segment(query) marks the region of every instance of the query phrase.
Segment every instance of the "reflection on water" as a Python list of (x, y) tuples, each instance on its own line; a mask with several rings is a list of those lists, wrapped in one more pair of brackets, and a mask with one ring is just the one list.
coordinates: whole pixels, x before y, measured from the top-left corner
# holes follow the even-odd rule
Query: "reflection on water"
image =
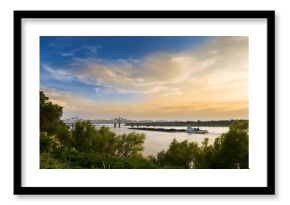
[[(215, 138), (219, 137), (221, 134), (227, 132), (229, 128), (227, 127), (200, 127), (200, 129), (207, 130), (208, 130), (209, 134), (197, 134), (182, 132), (173, 133), (165, 132), (152, 131), (138, 130), (131, 130), (126, 127), (123, 125), (119, 128), (114, 128), (114, 126), (110, 124), (104, 125), (96, 124), (95, 126), (98, 128), (102, 126), (106, 126), (108, 127), (114, 132), (118, 135), (132, 132), (134, 131), (139, 133), (143, 133), (147, 136), (144, 143), (144, 147), (143, 154), (145, 156), (151, 155), (155, 155), (159, 152), (163, 150), (167, 150), (169, 146), (169, 144), (174, 140), (172, 139), (176, 138), (176, 140), (180, 142), (184, 140), (188, 140), (190, 142), (195, 142), (201, 145), (201, 144), (204, 139), (204, 138), (208, 138), (211, 145), (214, 142)], [(186, 129), (186, 127), (171, 127), (167, 126), (169, 127), (162, 127), (165, 128)], [(154, 127), (157, 128), (159, 127)]]

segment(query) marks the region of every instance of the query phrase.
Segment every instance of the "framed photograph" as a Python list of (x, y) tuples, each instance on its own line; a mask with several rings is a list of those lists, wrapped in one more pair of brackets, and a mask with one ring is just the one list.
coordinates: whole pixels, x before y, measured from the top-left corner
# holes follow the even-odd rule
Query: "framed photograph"
[(275, 194), (275, 54), (275, 11), (14, 11), (14, 194), (165, 194)]

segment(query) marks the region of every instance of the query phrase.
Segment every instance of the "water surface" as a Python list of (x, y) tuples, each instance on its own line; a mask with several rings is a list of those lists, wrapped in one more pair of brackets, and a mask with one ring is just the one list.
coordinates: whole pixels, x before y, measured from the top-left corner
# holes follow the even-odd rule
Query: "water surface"
[[(190, 142), (195, 142), (201, 145), (201, 144), (204, 139), (204, 138), (208, 138), (211, 145), (214, 142), (215, 138), (219, 137), (221, 134), (226, 132), (230, 129), (227, 127), (200, 127), (200, 129), (205, 130), (203, 129), (208, 130), (209, 134), (197, 134), (182, 132), (176, 132), (172, 133), (168, 132), (150, 131), (142, 130), (132, 130), (127, 128), (130, 128), (123, 125), (121, 125), (121, 128), (117, 128), (119, 127), (114, 128), (114, 126), (110, 124), (104, 125), (96, 124), (95, 126), (98, 128), (102, 127), (100, 126), (105, 126), (109, 127), (111, 131), (115, 132), (117, 135), (130, 133), (131, 132), (144, 133), (146, 136), (145, 140), (144, 145), (143, 155), (146, 156), (151, 155), (155, 155), (159, 152), (163, 150), (167, 150), (170, 144), (173, 140), (175, 138), (177, 139), (176, 140), (180, 142), (186, 140)], [(186, 127), (180, 127), (164, 126), (161, 128), (165, 128), (186, 129)]]

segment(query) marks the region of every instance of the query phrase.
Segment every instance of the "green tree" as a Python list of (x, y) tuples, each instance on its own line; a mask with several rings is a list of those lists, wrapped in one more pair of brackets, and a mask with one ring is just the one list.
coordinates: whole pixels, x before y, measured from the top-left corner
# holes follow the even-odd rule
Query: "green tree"
[(40, 168), (46, 168), (44, 169), (55, 168), (68, 168), (69, 164), (66, 160), (66, 158), (69, 153), (69, 149), (62, 144), (56, 136), (57, 135), (50, 135), (46, 133), (48, 132), (41, 132), (40, 135)]
[(49, 98), (45, 95), (43, 91), (40, 91), (40, 132), (46, 133), (50, 135), (55, 135), (61, 143), (69, 147), (71, 147), (71, 132), (69, 131), (69, 127), (63, 123), (60, 119), (62, 115), (62, 107), (49, 101)]
[(114, 155), (116, 151), (116, 146), (117, 138), (115, 133), (110, 131), (108, 127), (106, 127), (102, 126), (98, 131), (95, 127), (90, 121), (80, 121), (76, 122), (75, 127), (72, 131), (72, 144), (78, 151), (83, 152), (89, 152), (104, 153)]
[(56, 129), (60, 124), (60, 118), (62, 115), (62, 107), (56, 104), (52, 104), (52, 102), (50, 102), (48, 97), (46, 96), (45, 95), (43, 91), (40, 91), (40, 130), (43, 131), (47, 132), (50, 134), (54, 134), (56, 130)]
[(70, 131), (68, 126), (66, 125), (61, 121), (60, 122), (57, 126), (56, 124), (55, 130), (54, 132), (57, 137), (62, 144), (70, 148), (72, 147), (72, 135), (71, 131)]
[(99, 134), (94, 125), (89, 121), (77, 121), (75, 125), (75, 127), (72, 131), (72, 143), (74, 148), (81, 152), (92, 152), (96, 151), (97, 147), (97, 138)]
[(55, 152), (55, 150), (61, 146), (60, 142), (54, 137), (56, 136), (51, 136), (49, 135), (45, 132), (41, 132), (40, 135), (40, 149), (41, 153), (46, 152)]
[(111, 131), (110, 131), (108, 127), (103, 126), (98, 130), (97, 145), (97, 151), (100, 153), (105, 153), (113, 155), (115, 155), (116, 151), (116, 145), (118, 138), (117, 138), (115, 133)]
[(116, 152), (117, 156), (124, 157), (132, 157), (140, 155), (142, 150), (144, 149), (144, 146), (143, 146), (145, 138), (145, 134), (132, 132), (133, 133), (125, 134), (121, 135), (117, 137), (116, 146)]
[(230, 127), (229, 131), (220, 137), (215, 140), (214, 147), (214, 154), (212, 158), (210, 168), (230, 169), (239, 168), (244, 169), (249, 168), (248, 161), (248, 122), (242, 121), (235, 121)]
[(154, 157), (150, 157), (150, 160), (154, 163), (158, 164), (159, 167), (178, 168), (189, 168), (212, 169), (233, 169), (240, 168), (242, 169), (249, 168), (248, 161), (248, 121), (234, 121), (230, 127), (228, 132), (215, 139), (214, 145), (209, 145), (209, 142), (207, 138), (204, 139), (201, 146), (199, 146), (195, 143), (189, 143), (188, 141), (178, 142), (174, 139), (170, 145), (168, 151), (163, 151), (158, 153), (156, 158)]
[(157, 161), (160, 166), (173, 166), (179, 168), (194, 168), (199, 167), (200, 163), (200, 149), (196, 143), (186, 141), (178, 142), (175, 138), (171, 143), (168, 150), (166, 152), (164, 151), (158, 153), (157, 156)]
[(206, 169), (210, 168), (213, 155), (214, 155), (214, 149), (212, 145), (209, 145), (209, 139), (207, 138), (205, 138), (202, 143), (200, 155), (200, 163), (198, 168), (202, 169)]

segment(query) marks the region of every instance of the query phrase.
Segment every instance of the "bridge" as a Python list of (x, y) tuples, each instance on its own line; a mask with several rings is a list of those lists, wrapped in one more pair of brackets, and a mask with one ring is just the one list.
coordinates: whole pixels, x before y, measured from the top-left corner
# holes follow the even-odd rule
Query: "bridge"
[[(121, 125), (121, 124), (134, 123), (138, 122), (136, 121), (128, 120), (119, 116), (120, 117), (118, 117), (108, 120), (101, 119), (97, 120), (89, 120), (93, 123), (91, 124), (114, 124), (114, 127), (117, 127), (117, 125), (120, 129)], [(74, 117), (72, 118), (71, 118), (63, 120), (64, 123), (69, 126), (73, 128), (75, 125), (77, 121), (82, 121), (84, 120), (78, 117)]]
[[(113, 127), (118, 127), (120, 128), (122, 124), (125, 126), (135, 127), (139, 127), (139, 126), (143, 127), (160, 126), (174, 126), (179, 122), (161, 120), (157, 121), (149, 120), (139, 120), (141, 121), (134, 120), (130, 120), (123, 118), (119, 116), (119, 117), (114, 118), (109, 120), (102, 119), (90, 120), (92, 123), (93, 124), (112, 124), (115, 126)], [(63, 120), (64, 123), (69, 126), (73, 128), (74, 127), (76, 122), (80, 120), (84, 120), (78, 117), (74, 117), (72, 118)]]

